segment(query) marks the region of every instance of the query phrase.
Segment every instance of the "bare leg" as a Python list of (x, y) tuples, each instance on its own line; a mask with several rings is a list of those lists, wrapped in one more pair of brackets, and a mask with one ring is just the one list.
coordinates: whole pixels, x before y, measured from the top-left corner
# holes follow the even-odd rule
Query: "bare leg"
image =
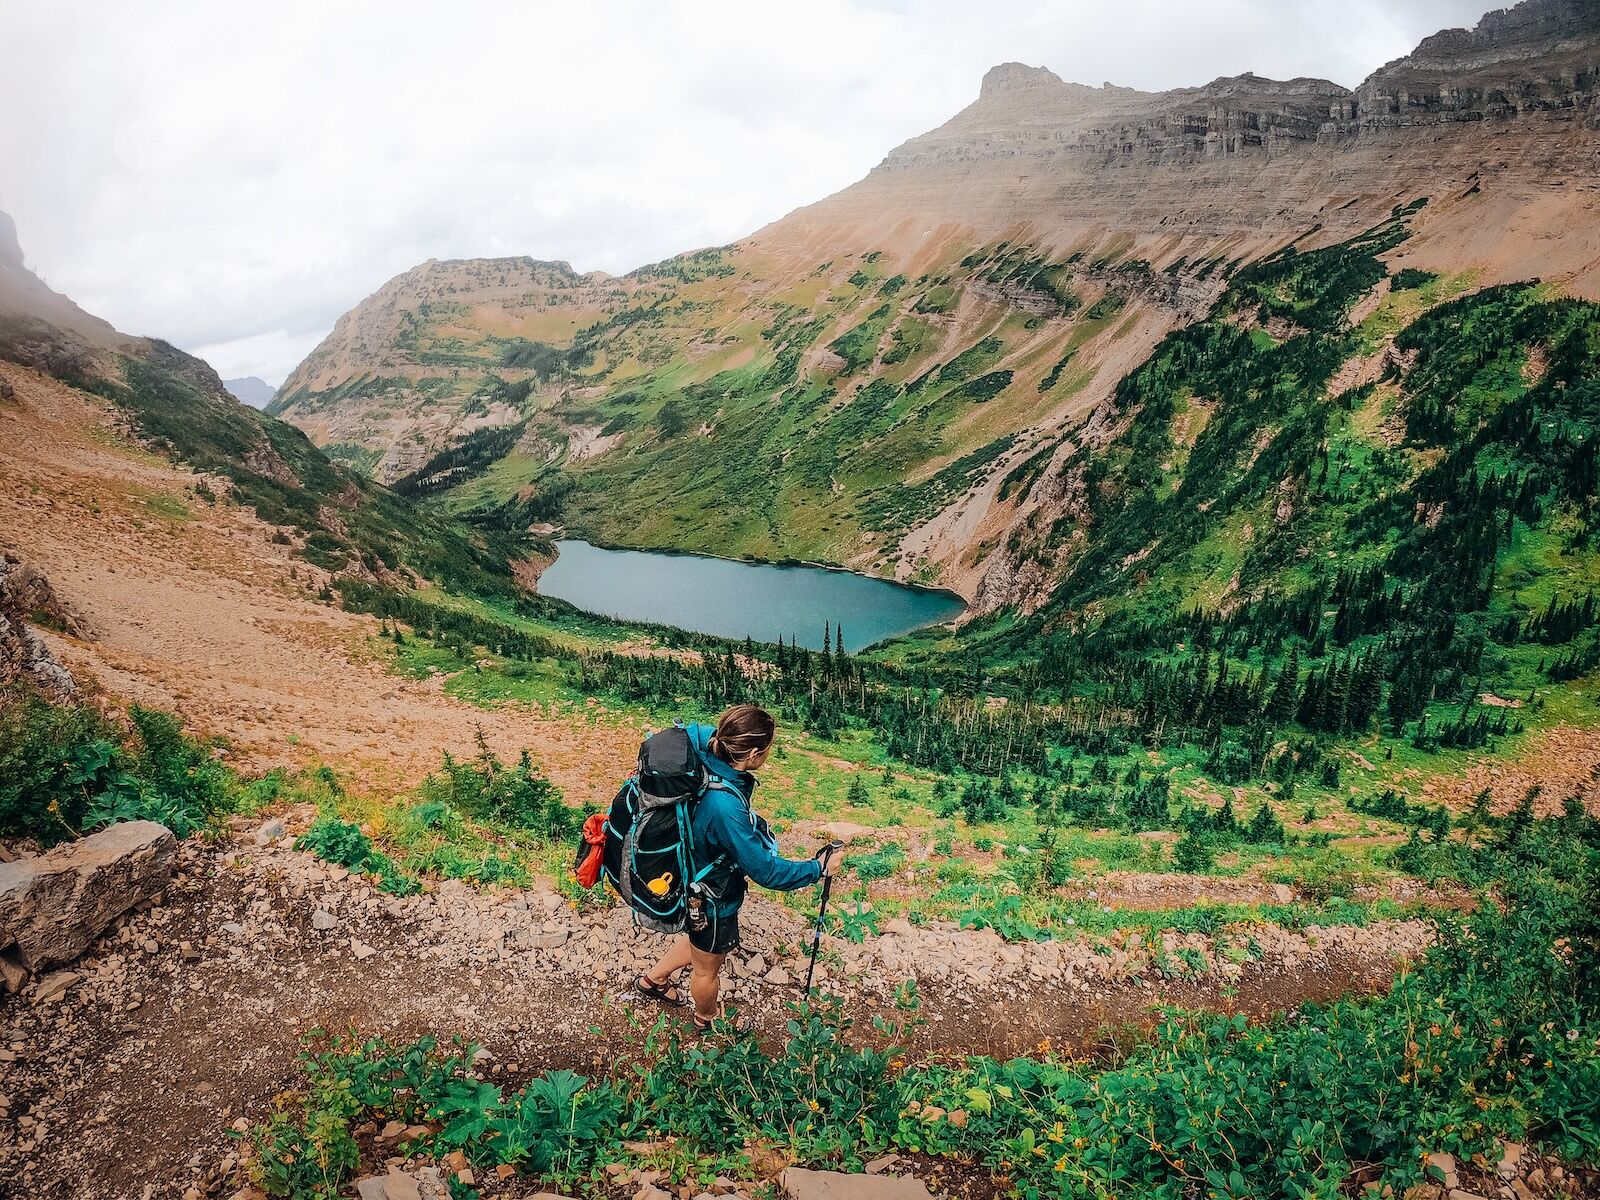
[(685, 936), (684, 941), (692, 967), (690, 982), (690, 991), (693, 998), (696, 1014), (702, 1022), (714, 1019), (719, 1015), (720, 970), (726, 955), (705, 953), (689, 945)]
[(667, 985), (672, 975), (683, 968), (690, 965), (692, 951), (686, 934), (677, 934), (669, 947), (651, 968), (646, 973), (648, 979), (660, 986)]

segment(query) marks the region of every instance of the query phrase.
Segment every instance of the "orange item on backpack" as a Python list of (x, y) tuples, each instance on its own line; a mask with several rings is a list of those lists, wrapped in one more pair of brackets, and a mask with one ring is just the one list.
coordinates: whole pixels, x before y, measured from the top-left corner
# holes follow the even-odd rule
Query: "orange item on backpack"
[(608, 814), (596, 811), (587, 818), (582, 829), (581, 852), (575, 865), (575, 874), (577, 882), (586, 889), (593, 888), (600, 879), (606, 837), (605, 828)]

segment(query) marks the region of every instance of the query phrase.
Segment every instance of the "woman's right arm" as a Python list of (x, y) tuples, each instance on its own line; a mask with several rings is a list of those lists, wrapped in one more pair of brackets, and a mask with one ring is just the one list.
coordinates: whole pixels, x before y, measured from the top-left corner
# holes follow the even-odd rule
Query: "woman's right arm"
[(701, 802), (713, 804), (709, 824), (716, 839), (734, 859), (740, 870), (759, 886), (778, 891), (796, 890), (817, 883), (822, 874), (822, 864), (818, 859), (786, 860), (756, 834), (741, 806), (725, 797), (722, 793), (712, 792)]

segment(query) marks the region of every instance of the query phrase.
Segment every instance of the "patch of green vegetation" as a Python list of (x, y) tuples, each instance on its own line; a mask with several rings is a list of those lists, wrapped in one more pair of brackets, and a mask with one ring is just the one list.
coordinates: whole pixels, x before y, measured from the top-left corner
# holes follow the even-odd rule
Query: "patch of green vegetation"
[(1109, 290), (1098, 299), (1084, 314), (1085, 321), (1105, 321), (1119, 313), (1126, 304), (1126, 294), (1120, 291)]
[(871, 364), (876, 355), (877, 347), (892, 309), (888, 303), (884, 303), (868, 314), (866, 318), (829, 344), (829, 349), (845, 361), (839, 374), (849, 375)]
[(371, 477), (383, 457), (380, 451), (352, 443), (344, 442), (333, 442), (322, 447), (323, 454), (332, 462), (349, 469), (362, 476)]
[(237, 807), (245, 785), (212, 755), (217, 743), (190, 738), (171, 714), (135, 705), (127, 709), (128, 732), (91, 707), (79, 704), (52, 705), (23, 683), (0, 688), (0, 836), (32, 838), (48, 846), (120, 821), (153, 819), (181, 836), (218, 823)]
[(879, 531), (890, 531), (910, 528), (932, 517), (952, 499), (970, 487), (993, 467), (994, 463), (1008, 451), (1015, 442), (1015, 435), (1009, 434), (959, 458), (918, 484), (897, 486), (866, 494), (861, 514), (868, 527)]
[(987, 373), (960, 385), (948, 394), (951, 399), (979, 403), (983, 403), (993, 398), (1010, 385), (1014, 373), (1008, 369)]
[(1042, 393), (1055, 387), (1060, 378), (1062, 373), (1076, 355), (1076, 348), (1069, 350), (1056, 361), (1039, 383), (1038, 390)]
[(918, 299), (914, 307), (915, 312), (923, 314), (942, 314), (952, 311), (959, 302), (960, 292), (956, 286), (947, 282), (941, 282), (933, 285)]
[(892, 366), (936, 350), (939, 340), (939, 334), (936, 328), (928, 322), (914, 316), (907, 316), (894, 326), (890, 334), (891, 342), (890, 348), (885, 352), (882, 361), (885, 366)]

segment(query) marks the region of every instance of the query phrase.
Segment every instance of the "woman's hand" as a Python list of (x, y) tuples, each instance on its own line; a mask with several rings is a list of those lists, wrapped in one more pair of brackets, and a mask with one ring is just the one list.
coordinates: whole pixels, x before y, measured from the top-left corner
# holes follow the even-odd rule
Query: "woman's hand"
[(824, 877), (830, 877), (836, 874), (842, 864), (844, 853), (842, 846), (830, 846), (819, 852), (818, 858), (821, 865), (821, 872)]

